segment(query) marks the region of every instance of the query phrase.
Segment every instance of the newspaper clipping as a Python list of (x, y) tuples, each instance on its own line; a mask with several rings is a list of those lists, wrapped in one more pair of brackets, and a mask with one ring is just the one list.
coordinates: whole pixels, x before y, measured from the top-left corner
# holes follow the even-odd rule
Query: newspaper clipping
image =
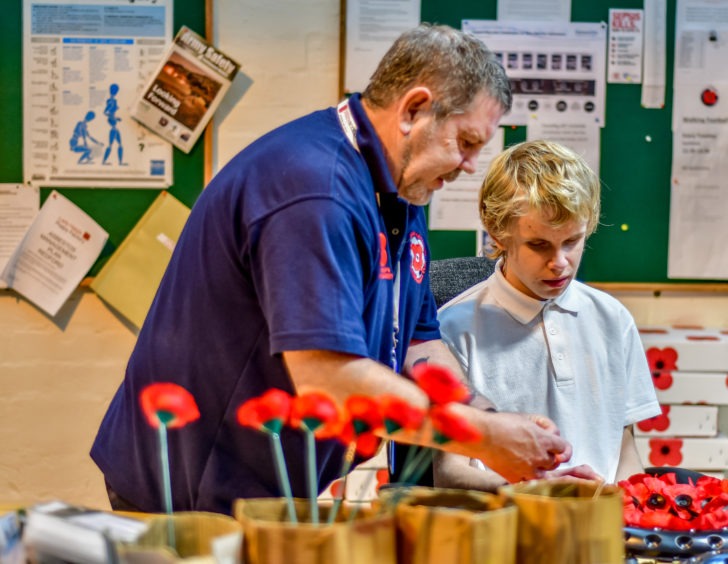
[(221, 52), (192, 30), (183, 26), (177, 35), (168, 53), (131, 109), (132, 117), (186, 153), (190, 151), (216, 109), (239, 69), (239, 64)]

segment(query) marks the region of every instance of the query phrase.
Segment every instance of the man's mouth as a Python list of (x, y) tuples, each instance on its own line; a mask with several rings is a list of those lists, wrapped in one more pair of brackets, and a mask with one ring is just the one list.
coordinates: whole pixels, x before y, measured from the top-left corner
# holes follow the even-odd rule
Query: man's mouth
[(455, 180), (459, 175), (460, 174), (460, 170), (455, 170), (441, 176), (440, 178), (446, 182), (451, 182)]

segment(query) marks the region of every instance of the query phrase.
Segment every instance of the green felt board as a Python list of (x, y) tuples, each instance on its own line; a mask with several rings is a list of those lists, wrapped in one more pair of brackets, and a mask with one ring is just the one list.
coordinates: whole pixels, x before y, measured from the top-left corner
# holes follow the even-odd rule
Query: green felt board
[[(602, 224), (590, 239), (580, 273), (581, 279), (597, 282), (666, 282), (670, 187), (672, 82), (675, 0), (668, 0), (666, 103), (664, 109), (643, 109), (640, 104), (641, 87), (637, 85), (608, 84), (606, 94), (606, 125), (601, 132)], [(22, 178), (22, 107), (21, 0), (2, 0), (4, 12), (0, 22), (0, 68), (4, 79), (0, 84), (0, 182), (20, 182)], [(158, 189), (58, 189), (88, 213), (109, 232), (109, 243), (90, 273), (95, 273), (156, 197)], [(443, 23), (458, 27), (463, 18), (495, 19), (496, 0), (422, 0), (422, 21)], [(174, 183), (169, 191), (188, 206), (192, 205), (203, 188), (203, 144), (200, 140), (188, 156), (174, 148)], [(434, 231), (429, 234), (433, 259), (475, 254), (475, 234), (468, 231)], [(183, 24), (204, 35), (205, 28), (205, 0), (174, 0), (174, 32)], [(572, 0), (572, 21), (607, 21), (610, 4), (604, 0)], [(506, 145), (525, 139), (525, 128), (507, 128), (505, 137)], [(643, 0), (624, 0), (611, 6), (622, 8), (643, 8)], [(48, 197), (49, 189), (42, 189), (42, 198)]]
[[(665, 108), (661, 109), (645, 109), (640, 105), (641, 89), (640, 85), (608, 84), (606, 91), (606, 125), (601, 131), (602, 218), (597, 231), (589, 240), (579, 275), (581, 279), (594, 282), (667, 282), (667, 268), (672, 140), (671, 124), (672, 104), (672, 71), (674, 46), (675, 0), (667, 0), (667, 29), (666, 33), (667, 63)], [(496, 0), (422, 0), (421, 19), (426, 22), (441, 23), (459, 27), (462, 19), (496, 19)], [(439, 259), (454, 256), (467, 256), (475, 254), (475, 236), (473, 232), (433, 231), (430, 236), (432, 258)], [(608, 8), (643, 8), (643, 0), (623, 0), (614, 3), (603, 0), (572, 0), (572, 21), (589, 22), (608, 22)], [(505, 145), (525, 140), (525, 128), (506, 128)], [(651, 142), (645, 140), (649, 134)]]
[[(22, 143), (23, 139), (22, 108), (22, 0), (2, 0), (3, 15), (0, 19), (0, 74), (3, 78), (0, 84), (0, 182), (22, 182)], [(159, 189), (73, 188), (58, 188), (57, 190), (79, 206), (109, 233), (109, 240), (100, 258), (92, 268), (90, 274), (95, 274), (140, 218), (159, 193)], [(191, 207), (203, 188), (204, 166), (204, 146), (201, 138), (191, 152), (186, 155), (175, 148), (173, 160), (173, 184), (168, 191), (187, 206)], [(183, 24), (205, 36), (205, 0), (174, 0), (173, 35)], [(42, 188), (41, 201), (47, 197), (51, 189)]]

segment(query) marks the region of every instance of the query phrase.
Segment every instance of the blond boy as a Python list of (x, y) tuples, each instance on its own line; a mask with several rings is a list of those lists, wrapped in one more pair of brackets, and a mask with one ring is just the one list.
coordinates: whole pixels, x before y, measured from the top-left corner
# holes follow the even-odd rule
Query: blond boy
[[(572, 459), (555, 472), (544, 472), (543, 477), (569, 475), (584, 478), (602, 478), (611, 483), (642, 470), (631, 429), (633, 423), (660, 413), (638, 332), (628, 311), (614, 298), (575, 280), (587, 237), (597, 228), (601, 200), (599, 180), (580, 156), (557, 143), (533, 140), (510, 147), (493, 161), (480, 192), (480, 217), (492, 241), (491, 258), (499, 258), (493, 275), (447, 303), (439, 312), (442, 336), (461, 364), (474, 389), (492, 401), (498, 410), (550, 416), (573, 447)], [(435, 480), (438, 485), (490, 490), (505, 481), (480, 463), (453, 454), (439, 455), (435, 469)]]

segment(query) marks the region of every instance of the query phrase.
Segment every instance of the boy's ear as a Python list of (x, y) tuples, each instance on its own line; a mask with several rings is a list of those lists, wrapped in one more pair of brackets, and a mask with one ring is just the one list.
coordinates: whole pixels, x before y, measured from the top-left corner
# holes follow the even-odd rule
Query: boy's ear
[(495, 247), (502, 251), (506, 251), (506, 248), (502, 241), (491, 235), (491, 239)]

